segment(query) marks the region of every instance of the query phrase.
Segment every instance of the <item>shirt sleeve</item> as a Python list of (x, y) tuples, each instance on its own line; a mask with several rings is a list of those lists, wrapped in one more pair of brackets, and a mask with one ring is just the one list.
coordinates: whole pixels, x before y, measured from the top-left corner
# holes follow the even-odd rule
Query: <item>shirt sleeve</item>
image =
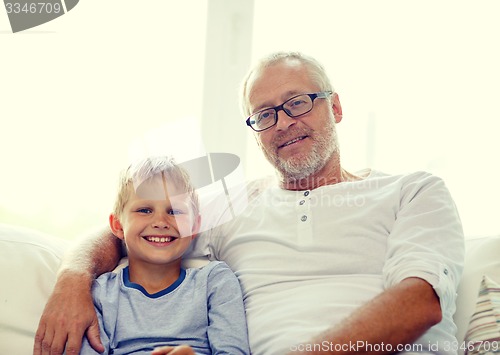
[(395, 224), (388, 238), (387, 261), (383, 269), (385, 283), (385, 287), (389, 287), (409, 277), (417, 277), (423, 279), (432, 285), (440, 300), (442, 312), (454, 312), (455, 308), (456, 293), (463, 269), (464, 255), (464, 239), (462, 227), (456, 207), (447, 188), (442, 180), (427, 173), (416, 173), (408, 177), (402, 185), (399, 209), (396, 214)]
[(231, 355), (250, 354), (247, 327), (244, 307), (241, 289), (238, 280), (234, 274), (225, 263), (221, 262), (212, 269), (208, 278), (208, 311), (209, 325), (207, 331), (210, 346), (214, 355), (225, 354)]

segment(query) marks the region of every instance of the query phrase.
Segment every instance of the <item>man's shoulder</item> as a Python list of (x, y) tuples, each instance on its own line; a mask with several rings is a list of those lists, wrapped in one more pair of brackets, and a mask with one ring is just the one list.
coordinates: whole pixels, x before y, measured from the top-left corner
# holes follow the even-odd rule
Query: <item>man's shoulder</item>
[(445, 182), (442, 178), (430, 172), (421, 170), (416, 170), (416, 171), (397, 174), (391, 174), (379, 172), (374, 172), (368, 180), (369, 186), (373, 187), (372, 191), (384, 190), (399, 194), (401, 201), (411, 201), (418, 196), (427, 196), (426, 198), (440, 199), (443, 198), (450, 199), (450, 194)]
[(260, 178), (248, 181), (246, 185), (247, 196), (249, 201), (253, 201), (254, 199), (258, 197), (265, 191), (272, 187), (277, 187), (277, 182), (275, 176), (265, 176)]
[(366, 180), (374, 180), (378, 179), (392, 181), (400, 181), (405, 183), (414, 182), (420, 182), (439, 181), (443, 179), (434, 174), (430, 172), (422, 170), (417, 170), (408, 172), (392, 173), (372, 169), (369, 174), (366, 178)]
[(272, 177), (264, 177), (258, 179), (241, 182), (233, 184), (227, 183), (226, 185), (212, 188), (207, 190), (200, 194), (200, 211), (202, 218), (202, 224), (200, 228), (200, 232), (210, 231), (213, 229), (233, 220), (247, 211), (247, 207), (251, 204), (268, 189), (275, 184), (276, 180)]

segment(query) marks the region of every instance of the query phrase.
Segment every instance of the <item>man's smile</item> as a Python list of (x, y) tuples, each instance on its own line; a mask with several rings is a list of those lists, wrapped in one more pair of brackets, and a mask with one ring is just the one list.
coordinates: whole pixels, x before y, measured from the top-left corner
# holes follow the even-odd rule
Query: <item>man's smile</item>
[(309, 136), (301, 136), (296, 138), (295, 138), (282, 144), (278, 146), (278, 149), (280, 149), (296, 143), (303, 140)]

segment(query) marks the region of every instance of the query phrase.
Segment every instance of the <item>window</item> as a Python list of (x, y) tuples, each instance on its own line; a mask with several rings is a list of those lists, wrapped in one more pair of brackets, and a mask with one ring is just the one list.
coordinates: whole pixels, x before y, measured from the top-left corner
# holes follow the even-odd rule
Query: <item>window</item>
[[(5, 11), (0, 10), (0, 46), (2, 54), (0, 61), (0, 150), (2, 170), (0, 189), (0, 221), (29, 227), (67, 238), (73, 238), (86, 229), (106, 224), (114, 199), (119, 171), (127, 166), (130, 146), (135, 139), (148, 136), (172, 121), (199, 118), (201, 114), (205, 43), (206, 1), (167, 2), (158, 0), (145, 3), (116, 1), (94, 2), (81, 2), (67, 14), (41, 26), (12, 35)], [(174, 131), (165, 137), (171, 144), (179, 140)], [(182, 150), (188, 150), (197, 144), (183, 141)]]

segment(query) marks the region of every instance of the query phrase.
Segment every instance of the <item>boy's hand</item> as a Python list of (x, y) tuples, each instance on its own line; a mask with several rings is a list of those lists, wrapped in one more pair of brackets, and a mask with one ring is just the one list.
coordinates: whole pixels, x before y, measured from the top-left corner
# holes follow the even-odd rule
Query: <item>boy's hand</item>
[(86, 334), (90, 344), (96, 351), (101, 352), (105, 350), (100, 340), (98, 322), (90, 293), (89, 287), (82, 281), (80, 277), (75, 278), (69, 277), (62, 277), (57, 284), (46, 305), (39, 323), (35, 338), (33, 355), (58, 355), (62, 354), (66, 348), (66, 355), (75, 355), (79, 354), (83, 337)]
[(152, 355), (167, 355), (165, 354), (172, 355), (195, 355), (195, 353), (191, 347), (189, 346), (183, 345), (181, 346), (174, 346), (176, 347), (169, 346), (159, 347), (154, 349), (152, 353)]

